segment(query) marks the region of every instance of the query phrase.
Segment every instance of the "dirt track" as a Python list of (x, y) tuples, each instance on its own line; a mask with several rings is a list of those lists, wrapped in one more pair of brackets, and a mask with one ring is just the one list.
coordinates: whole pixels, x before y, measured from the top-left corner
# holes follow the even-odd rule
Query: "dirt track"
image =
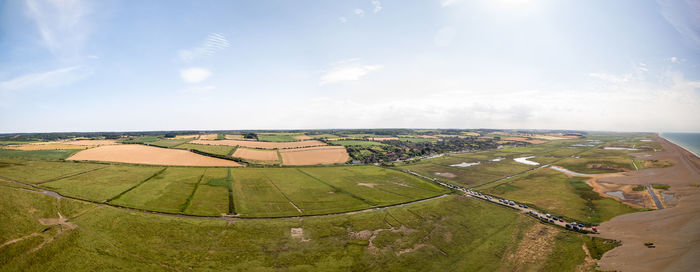
[[(600, 270), (635, 271), (695, 271), (700, 265), (700, 205), (700, 159), (679, 147), (657, 136), (655, 140), (663, 145), (664, 151), (650, 155), (642, 154), (637, 154), (638, 159), (645, 159), (668, 160), (673, 162), (675, 166), (664, 168), (647, 169), (611, 177), (601, 177), (599, 181), (614, 184), (639, 184), (646, 185), (654, 183), (667, 184), (671, 186), (669, 191), (679, 198), (678, 205), (667, 209), (622, 215), (600, 225), (601, 237), (622, 241), (622, 246), (614, 249), (605, 254), (600, 262)], [(651, 241), (657, 247), (649, 248), (643, 244)]]

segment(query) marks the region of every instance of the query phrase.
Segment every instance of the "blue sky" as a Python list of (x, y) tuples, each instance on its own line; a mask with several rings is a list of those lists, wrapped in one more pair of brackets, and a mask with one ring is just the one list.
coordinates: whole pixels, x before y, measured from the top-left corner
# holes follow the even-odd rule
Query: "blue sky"
[(700, 4), (695, 1), (539, 1), (535, 0), (335, 1), (149, 1), (12, 0), (0, 2), (0, 132), (178, 130), (203, 129), (290, 129), (418, 127), (429, 128), (522, 128), (634, 131), (700, 131)]

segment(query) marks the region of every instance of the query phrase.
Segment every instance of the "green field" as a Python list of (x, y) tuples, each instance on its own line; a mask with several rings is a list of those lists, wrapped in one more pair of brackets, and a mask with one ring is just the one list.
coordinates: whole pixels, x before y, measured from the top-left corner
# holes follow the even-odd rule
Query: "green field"
[(99, 202), (104, 202), (118, 195), (148, 179), (163, 169), (163, 167), (133, 166), (116, 165), (102, 169), (42, 184), (43, 187), (61, 194)]
[[(91, 209), (71, 221), (79, 228), (61, 230), (57, 225), (36, 237), (23, 240), (0, 249), (0, 270), (11, 271), (141, 270), (150, 271), (172, 270), (297, 271), (327, 271), (348, 270), (371, 271), (448, 271), (457, 270), (510, 271), (514, 269), (559, 271), (571, 271), (584, 260), (585, 254), (581, 245), (588, 245), (586, 236), (539, 225), (534, 219), (488, 203), (453, 196), (432, 201), (353, 215), (312, 218), (301, 221), (297, 219), (269, 220), (247, 220), (230, 222), (170, 217), (132, 212), (110, 207)], [(0, 242), (38, 232), (46, 227), (36, 223), (37, 217), (50, 217), (56, 214), (56, 201), (49, 196), (0, 187), (0, 220), (11, 223), (2, 225), (1, 238)], [(530, 242), (531, 237), (525, 234), (535, 227), (545, 227), (552, 236), (551, 250), (534, 251), (530, 257), (535, 261), (526, 263), (518, 262), (516, 249)], [(291, 228), (302, 228), (304, 242), (290, 235)], [(36, 210), (32, 215), (21, 211)]]
[(286, 197), (274, 184), (274, 183), (257, 169), (236, 169), (232, 174), (234, 178), (233, 188), (235, 208), (236, 213), (245, 216), (256, 216), (265, 217), (301, 215)]
[(218, 145), (208, 145), (192, 144), (186, 143), (184, 144), (179, 145), (175, 148), (180, 149), (192, 149), (197, 150), (208, 153), (226, 156), (232, 153), (232, 151), (236, 148), (232, 146)]
[(272, 168), (264, 171), (259, 171), (259, 173), (275, 184), (273, 185), (281, 191), (289, 200), (302, 210), (302, 214), (308, 215), (334, 213), (352, 210), (366, 209), (371, 207), (369, 204), (348, 194), (334, 188), (309, 176), (298, 169), (288, 168), (280, 168), (276, 169)]
[(539, 170), (511, 179), (502, 183), (493, 184), (482, 189), (481, 192), (535, 206), (557, 216), (564, 216), (582, 222), (597, 224), (608, 220), (615, 216), (627, 213), (640, 211), (609, 198), (604, 198), (597, 194), (585, 182), (586, 178), (578, 177), (570, 178), (560, 172), (549, 169), (539, 169)]
[(369, 204), (381, 206), (387, 205), (435, 196), (447, 192), (444, 188), (432, 183), (427, 182), (411, 175), (390, 169), (367, 166), (359, 166), (357, 167), (327, 167), (309, 168), (299, 169), (303, 172), (314, 178), (355, 197), (361, 199)]
[(140, 209), (174, 213), (179, 213), (184, 211), (187, 200), (194, 191), (204, 174), (206, 168), (189, 168), (169, 167), (163, 172), (149, 179), (143, 183), (115, 199), (109, 202), (112, 204)]
[[(477, 187), (479, 191), (530, 205), (539, 210), (579, 222), (597, 224), (622, 214), (641, 211), (611, 199), (599, 196), (579, 177), (572, 178), (551, 169), (517, 163), (513, 158), (535, 155), (532, 161), (556, 164), (577, 172), (598, 173), (610, 170), (587, 168), (591, 164), (599, 163), (614, 168), (634, 168), (629, 151), (603, 150), (600, 145), (641, 144), (631, 136), (590, 135), (584, 139), (553, 141), (544, 144), (451, 154), (429, 159), (403, 163), (391, 168), (368, 165), (349, 166), (213, 168), (209, 167), (173, 167), (60, 161), (67, 153), (45, 151), (34, 153), (0, 151), (0, 230), (0, 271), (183, 271), (503, 271), (594, 271), (598, 267), (585, 263), (586, 249), (595, 260), (620, 243), (592, 237), (539, 223), (536, 219), (501, 206), (461, 196), (434, 183), (404, 172), (409, 170), (464, 186)], [(183, 140), (164, 140), (154, 137), (147, 142), (182, 149), (195, 149), (212, 154), (229, 155), (234, 147), (192, 145)], [(33, 191), (37, 188), (13, 182), (13, 179), (82, 200), (60, 198)], [(372, 143), (370, 148), (383, 149), (378, 142), (342, 140), (338, 143)], [(283, 138), (301, 133), (266, 133), (257, 134)], [(667, 167), (666, 161), (649, 162), (647, 167)], [(594, 146), (573, 146), (590, 140), (601, 140)], [(451, 165), (475, 162), (479, 165), (461, 167)], [(59, 212), (69, 223), (58, 223)], [(184, 215), (211, 216), (205, 218)], [(643, 161), (635, 161), (640, 168)]]
[(77, 174), (107, 166), (102, 164), (84, 163), (65, 162), (30, 160), (6, 159), (4, 158), (0, 160), (0, 177), (27, 183), (35, 184), (52, 180), (61, 177)]
[(302, 134), (265, 134), (261, 133), (257, 135), (259, 141), (278, 142), (289, 142), (300, 141), (297, 139), (293, 137), (299, 135), (304, 135)]
[[(529, 165), (517, 162), (512, 159), (520, 157), (536, 156), (530, 160), (543, 164), (547, 164), (563, 160), (577, 154), (584, 153), (594, 147), (577, 147), (572, 145), (587, 142), (581, 139), (548, 142), (544, 144), (499, 149), (446, 155), (441, 157), (398, 165), (400, 168), (414, 171), (420, 174), (445, 180), (468, 187), (474, 187), (521, 173), (539, 167), (539, 165)], [(467, 167), (452, 166), (463, 162), (470, 163), (480, 162), (479, 164)], [(492, 161), (498, 158), (502, 159), (499, 161)]]
[(219, 216), (229, 213), (229, 204), (228, 183), (226, 180), (228, 169), (222, 168), (208, 168), (205, 172), (195, 192), (191, 195), (184, 211), (185, 214), (212, 216)]
[(170, 140), (162, 139), (164, 140), (160, 140), (149, 142), (147, 142), (148, 145), (152, 145), (162, 147), (166, 147), (170, 148), (171, 147), (175, 147), (190, 141), (192, 141), (192, 139), (168, 139)]
[(25, 159), (34, 160), (38, 159), (45, 160), (61, 160), (65, 159), (78, 152), (85, 149), (84, 148), (72, 149), (50, 150), (20, 150), (4, 149), (0, 148), (0, 158), (6, 158)]

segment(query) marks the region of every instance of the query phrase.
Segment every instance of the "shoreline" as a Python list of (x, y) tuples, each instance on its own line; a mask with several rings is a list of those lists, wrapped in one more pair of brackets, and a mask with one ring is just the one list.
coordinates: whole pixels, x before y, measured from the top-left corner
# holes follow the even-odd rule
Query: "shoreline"
[(660, 132), (657, 136), (673, 144), (678, 147), (679, 147), (684, 150), (696, 157), (700, 159), (700, 155), (697, 154), (683, 146), (677, 143), (672, 140), (665, 137), (664, 138)]

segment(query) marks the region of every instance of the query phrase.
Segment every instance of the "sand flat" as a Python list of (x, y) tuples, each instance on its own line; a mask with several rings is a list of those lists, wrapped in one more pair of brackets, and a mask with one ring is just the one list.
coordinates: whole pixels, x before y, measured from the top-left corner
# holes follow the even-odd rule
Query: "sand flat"
[[(700, 267), (700, 231), (700, 190), (693, 184), (700, 184), (700, 158), (661, 138), (655, 136), (654, 140), (662, 144), (664, 150), (647, 157), (642, 154), (637, 154), (638, 158), (663, 160), (670, 160), (675, 164), (671, 167), (646, 169), (633, 172), (627, 172), (618, 176), (600, 179), (605, 182), (617, 184), (649, 184), (656, 183), (667, 184), (671, 186), (668, 193), (672, 193), (679, 198), (677, 206), (660, 210), (621, 215), (601, 224), (599, 228), (601, 237), (623, 241), (622, 245), (606, 253), (600, 261), (600, 270), (635, 271), (692, 271)], [(652, 242), (657, 248), (650, 249), (643, 245), (647, 242)]]
[(85, 150), (77, 153), (66, 160), (97, 161), (129, 163), (157, 165), (194, 166), (242, 166), (239, 163), (232, 161), (205, 156), (193, 153), (189, 151), (161, 148), (142, 145), (130, 144), (126, 145), (107, 145)]

